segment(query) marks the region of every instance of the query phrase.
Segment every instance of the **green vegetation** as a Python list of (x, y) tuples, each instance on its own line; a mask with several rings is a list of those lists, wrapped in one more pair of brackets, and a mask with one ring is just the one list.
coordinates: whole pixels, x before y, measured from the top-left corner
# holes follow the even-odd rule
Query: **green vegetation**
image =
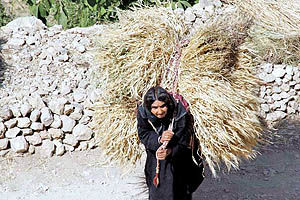
[(149, 6), (152, 5), (157, 5), (159, 4), (168, 6), (171, 5), (173, 9), (178, 8), (186, 8), (191, 6), (198, 2), (198, 0), (176, 0), (172, 1), (166, 0), (26, 0), (27, 4), (29, 5), (31, 14), (42, 20), (46, 25), (51, 26), (55, 24), (61, 24), (65, 28), (70, 28), (78, 26), (83, 27), (90, 26), (96, 23), (113, 21), (117, 20), (117, 9), (128, 9), (132, 6), (137, 4), (141, 4)]
[(0, 2), (0, 27), (5, 25), (12, 20), (12, 16), (11, 16), (5, 12), (5, 10), (2, 4)]

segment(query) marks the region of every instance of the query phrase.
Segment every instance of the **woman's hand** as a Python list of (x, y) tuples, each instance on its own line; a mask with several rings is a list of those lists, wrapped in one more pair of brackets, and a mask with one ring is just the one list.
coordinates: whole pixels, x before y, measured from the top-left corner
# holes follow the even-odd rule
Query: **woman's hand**
[(166, 148), (159, 148), (156, 153), (157, 159), (160, 160), (165, 160), (166, 158), (172, 151), (170, 148), (164, 149)]
[(161, 143), (168, 142), (171, 140), (174, 134), (171, 130), (167, 130), (163, 132), (160, 140)]

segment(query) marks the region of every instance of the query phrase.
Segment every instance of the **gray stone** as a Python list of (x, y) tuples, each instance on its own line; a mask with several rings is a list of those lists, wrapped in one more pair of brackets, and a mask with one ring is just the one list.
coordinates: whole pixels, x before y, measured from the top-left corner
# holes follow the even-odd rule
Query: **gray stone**
[(65, 104), (64, 114), (67, 115), (71, 114), (74, 110), (74, 106), (71, 104), (67, 104), (66, 106)]
[(273, 71), (273, 64), (269, 63), (267, 63), (262, 66), (262, 67), (265, 72), (269, 74)]
[(12, 118), (13, 116), (12, 110), (8, 108), (5, 108), (5, 109), (1, 111), (0, 109), (0, 118), (1, 118), (5, 121), (6, 121)]
[(290, 88), (289, 84), (284, 83), (284, 84), (281, 85), (280, 88), (282, 91), (287, 92), (291, 89)]
[(272, 88), (272, 92), (275, 93), (280, 93), (281, 91), (280, 87), (276, 86), (273, 86)]
[(281, 86), (283, 82), (281, 78), (276, 78), (275, 81), (276, 85), (280, 86), (280, 84)]
[(281, 100), (282, 96), (281, 98), (281, 94), (278, 94), (276, 93), (272, 95), (272, 100), (273, 98), (276, 102), (277, 101)]
[(278, 95), (280, 95), (280, 99), (285, 99), (291, 96), (286, 92), (282, 92)]
[(289, 65), (287, 66), (286, 66), (285, 70), (288, 75), (293, 75), (294, 74), (293, 70), (293, 66)]
[(45, 127), (43, 126), (45, 125), (39, 122), (33, 122), (30, 127), (32, 130), (36, 131), (40, 131), (44, 130)]
[(64, 144), (65, 150), (69, 152), (73, 152), (75, 149), (73, 146), (66, 144)]
[(41, 117), (41, 122), (47, 127), (51, 125), (51, 124), (54, 120), (53, 116), (50, 109), (46, 107), (45, 107), (41, 109), (41, 114), (40, 119)]
[(85, 115), (79, 120), (80, 125), (81, 124), (86, 125), (91, 121), (91, 118), (89, 116)]
[(6, 127), (3, 122), (0, 122), (0, 139), (4, 138), (4, 134), (6, 131)]
[(11, 38), (7, 43), (7, 45), (13, 48), (16, 47), (20, 47), (24, 45), (25, 44), (25, 40), (21, 38)]
[(29, 143), (30, 144), (36, 146), (36, 145), (40, 145), (42, 143), (42, 139), (39, 133), (33, 133), (35, 134), (31, 135), (25, 137), (26, 139)]
[(41, 147), (41, 151), (43, 156), (48, 157), (54, 156), (53, 155), (55, 151), (55, 146), (53, 142), (49, 140), (43, 140)]
[(62, 84), (61, 91), (59, 92), (63, 95), (66, 95), (71, 93), (72, 90), (70, 86)]
[(37, 31), (39, 30), (46, 29), (46, 25), (40, 20), (35, 17), (20, 17), (10, 22), (6, 25), (6, 28), (14, 29), (15, 27), (22, 28), (28, 28), (33, 31)]
[(293, 108), (288, 106), (287, 109), (287, 113), (288, 115), (295, 114), (296, 113), (296, 109)]
[(274, 112), (267, 114), (266, 120), (269, 121), (274, 121), (272, 122), (277, 121), (283, 119), (288, 115), (284, 112), (282, 111), (274, 111)]
[(297, 94), (295, 89), (291, 89), (288, 93), (289, 98), (291, 96), (295, 96)]
[(25, 136), (32, 135), (33, 134), (33, 130), (29, 128), (27, 129), (23, 129), (21, 130), (23, 135)]
[(72, 132), (73, 129), (76, 123), (75, 120), (74, 120), (69, 117), (65, 115), (64, 115), (60, 116), (60, 117), (62, 121), (62, 129), (63, 131), (69, 133), (67, 132)]
[(51, 136), (48, 131), (44, 130), (42, 131), (39, 132), (39, 133), (42, 139), (43, 140), (47, 139), (51, 139)]
[(30, 145), (28, 149), (28, 153), (33, 154), (35, 153), (35, 147), (32, 145)]
[(9, 140), (6, 138), (2, 139), (0, 139), (0, 150), (4, 150), (8, 148)]
[(23, 117), (21, 118), (17, 118), (18, 121), (17, 126), (20, 128), (26, 128), (30, 127), (31, 123), (30, 119), (27, 117)]
[(63, 137), (64, 134), (62, 130), (60, 129), (50, 128), (48, 131), (51, 137), (51, 138), (55, 139), (59, 139)]
[(274, 70), (273, 68), (272, 74), (274, 77), (279, 78), (283, 77), (286, 73), (286, 72), (283, 65), (274, 65)]
[(297, 84), (296, 81), (290, 81), (289, 84), (290, 88), (292, 86), (295, 86)]
[(270, 110), (270, 108), (268, 104), (261, 104), (261, 107), (264, 112), (269, 112)]
[(193, 9), (192, 8), (188, 8), (185, 10), (185, 14), (183, 15), (185, 15), (185, 19), (188, 23), (193, 22), (195, 21), (196, 17), (197, 16), (193, 13)]
[(25, 117), (30, 114), (33, 108), (32, 107), (30, 104), (24, 104), (22, 105), (21, 106), (20, 111), (23, 117)]
[(79, 103), (85, 101), (85, 100), (87, 97), (87, 96), (84, 90), (82, 89), (76, 89), (73, 93), (73, 97), (74, 101)]
[(78, 150), (83, 151), (87, 150), (88, 148), (88, 142), (87, 141), (83, 141), (82, 143), (81, 141), (78, 147)]
[(78, 141), (86, 141), (91, 139), (92, 137), (92, 131), (88, 126), (81, 124), (79, 124), (75, 126), (73, 130), (73, 134)]
[(300, 84), (296, 84), (294, 87), (295, 90), (300, 90)]
[(25, 136), (19, 136), (10, 140), (11, 149), (15, 152), (18, 153), (22, 153), (27, 151), (29, 146), (27, 142), (24, 137)]
[(35, 93), (29, 97), (28, 100), (28, 101), (33, 108), (41, 109), (46, 106), (45, 103), (41, 97), (38, 93)]
[(64, 98), (60, 98), (55, 100), (50, 101), (48, 105), (51, 111), (56, 114), (60, 115), (64, 113), (64, 107), (66, 103), (67, 105), (68, 100)]
[(16, 117), (21, 117), (22, 115), (19, 108), (15, 106), (11, 107), (11, 109), (14, 117), (18, 118)]
[(58, 156), (62, 156), (65, 152), (65, 147), (60, 141), (56, 140), (53, 141), (53, 142), (56, 147), (55, 155)]
[(17, 127), (13, 127), (15, 128), (9, 129), (7, 130), (5, 134), (6, 138), (13, 138), (17, 137), (17, 136), (21, 131), (21, 129)]
[(74, 147), (78, 144), (78, 141), (73, 134), (65, 134), (65, 139), (64, 137), (63, 143), (66, 144), (70, 145)]
[(280, 108), (276, 109), (279, 111), (281, 111), (285, 112), (287, 109), (287, 104), (281, 104)]
[(54, 119), (51, 125), (50, 126), (51, 128), (55, 128), (56, 129), (61, 128), (62, 124), (62, 122), (59, 116), (59, 115), (54, 114)]
[(41, 115), (41, 111), (39, 109), (35, 109), (31, 112), (30, 116), (30, 120), (33, 122), (37, 122), (39, 119)]
[(264, 73), (266, 74), (261, 74), (260, 78), (267, 83), (270, 83), (275, 81), (276, 77), (272, 74), (268, 74)]

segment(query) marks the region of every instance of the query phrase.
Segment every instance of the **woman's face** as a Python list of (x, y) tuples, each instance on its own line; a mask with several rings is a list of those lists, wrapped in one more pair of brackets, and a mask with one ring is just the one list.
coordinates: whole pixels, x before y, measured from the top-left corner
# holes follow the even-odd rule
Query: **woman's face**
[(165, 102), (157, 100), (155, 100), (151, 106), (151, 113), (155, 115), (158, 118), (164, 118), (166, 116), (168, 108)]

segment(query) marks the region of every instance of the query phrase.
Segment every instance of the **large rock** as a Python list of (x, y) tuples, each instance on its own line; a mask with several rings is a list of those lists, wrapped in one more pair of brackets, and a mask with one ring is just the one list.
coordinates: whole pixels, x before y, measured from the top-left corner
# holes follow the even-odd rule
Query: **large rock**
[(21, 118), (17, 118), (18, 121), (17, 126), (20, 128), (26, 128), (30, 127), (31, 123), (30, 119), (27, 117), (23, 117)]
[(62, 121), (62, 129), (63, 131), (69, 133), (67, 132), (72, 132), (73, 128), (74, 128), (76, 123), (75, 120), (74, 120), (69, 117), (65, 115), (64, 115), (60, 116), (60, 117)]
[(49, 102), (49, 105), (48, 105), (52, 112), (58, 115), (60, 115), (64, 113), (64, 107), (66, 103), (67, 105), (68, 101), (68, 100), (64, 98), (58, 98), (60, 99), (56, 99)]
[(26, 138), (26, 139), (29, 143), (30, 144), (35, 146), (40, 144), (42, 143), (42, 139), (39, 133), (35, 133), (32, 135), (24, 137)]
[(59, 139), (63, 137), (64, 133), (63, 132), (61, 129), (51, 128), (48, 130), (49, 135), (50, 133), (51, 138), (55, 139)]
[(78, 144), (78, 141), (73, 134), (65, 134), (65, 137), (63, 141), (64, 144), (67, 144), (74, 147)]
[(34, 122), (32, 123), (30, 128), (35, 131), (40, 131), (44, 130), (44, 124), (43, 124), (39, 122)]
[(3, 29), (8, 29), (15, 30), (17, 28), (28, 28), (32, 30), (32, 31), (36, 31), (40, 30), (45, 29), (47, 28), (45, 24), (40, 20), (35, 17), (31, 16), (32, 17), (27, 16), (29, 17), (21, 17), (17, 18), (14, 20), (8, 23)]
[(41, 111), (39, 109), (35, 109), (31, 112), (30, 116), (30, 120), (33, 122), (37, 122), (39, 119), (41, 115)]
[(32, 110), (32, 106), (29, 104), (25, 104), (21, 105), (20, 111), (23, 117), (25, 117), (30, 114), (30, 113)]
[(13, 116), (12, 110), (8, 108), (7, 108), (3, 110), (0, 110), (0, 118), (1, 118), (5, 121), (11, 119)]
[(21, 129), (17, 127), (13, 127), (15, 128), (9, 129), (8, 130), (5, 134), (6, 138), (14, 138), (18, 136), (18, 135), (21, 131)]
[(55, 146), (53, 142), (49, 140), (43, 140), (41, 147), (41, 151), (42, 155), (46, 157), (50, 157), (53, 156), (53, 155), (55, 151)]
[(6, 138), (2, 139), (0, 139), (0, 150), (4, 150), (8, 148), (9, 140)]
[(27, 142), (24, 137), (25, 136), (19, 136), (10, 140), (10, 144), (13, 151), (17, 153), (22, 153), (27, 151), (29, 146)]
[(77, 140), (82, 141), (86, 141), (91, 139), (92, 137), (92, 131), (87, 125), (79, 124), (75, 126), (73, 130), (73, 134)]
[(53, 114), (52, 114), (50, 109), (46, 107), (45, 107), (41, 109), (41, 114), (40, 119), (41, 117), (41, 121), (46, 127), (50, 126), (53, 121), (54, 121)]
[(14, 119), (11, 119), (5, 122), (4, 123), (7, 128), (10, 129), (16, 126), (18, 122), (17, 119), (13, 118)]
[(282, 111), (274, 111), (274, 112), (267, 114), (266, 120), (268, 121), (272, 121), (273, 122), (278, 121), (285, 118), (287, 115), (288, 114)]

